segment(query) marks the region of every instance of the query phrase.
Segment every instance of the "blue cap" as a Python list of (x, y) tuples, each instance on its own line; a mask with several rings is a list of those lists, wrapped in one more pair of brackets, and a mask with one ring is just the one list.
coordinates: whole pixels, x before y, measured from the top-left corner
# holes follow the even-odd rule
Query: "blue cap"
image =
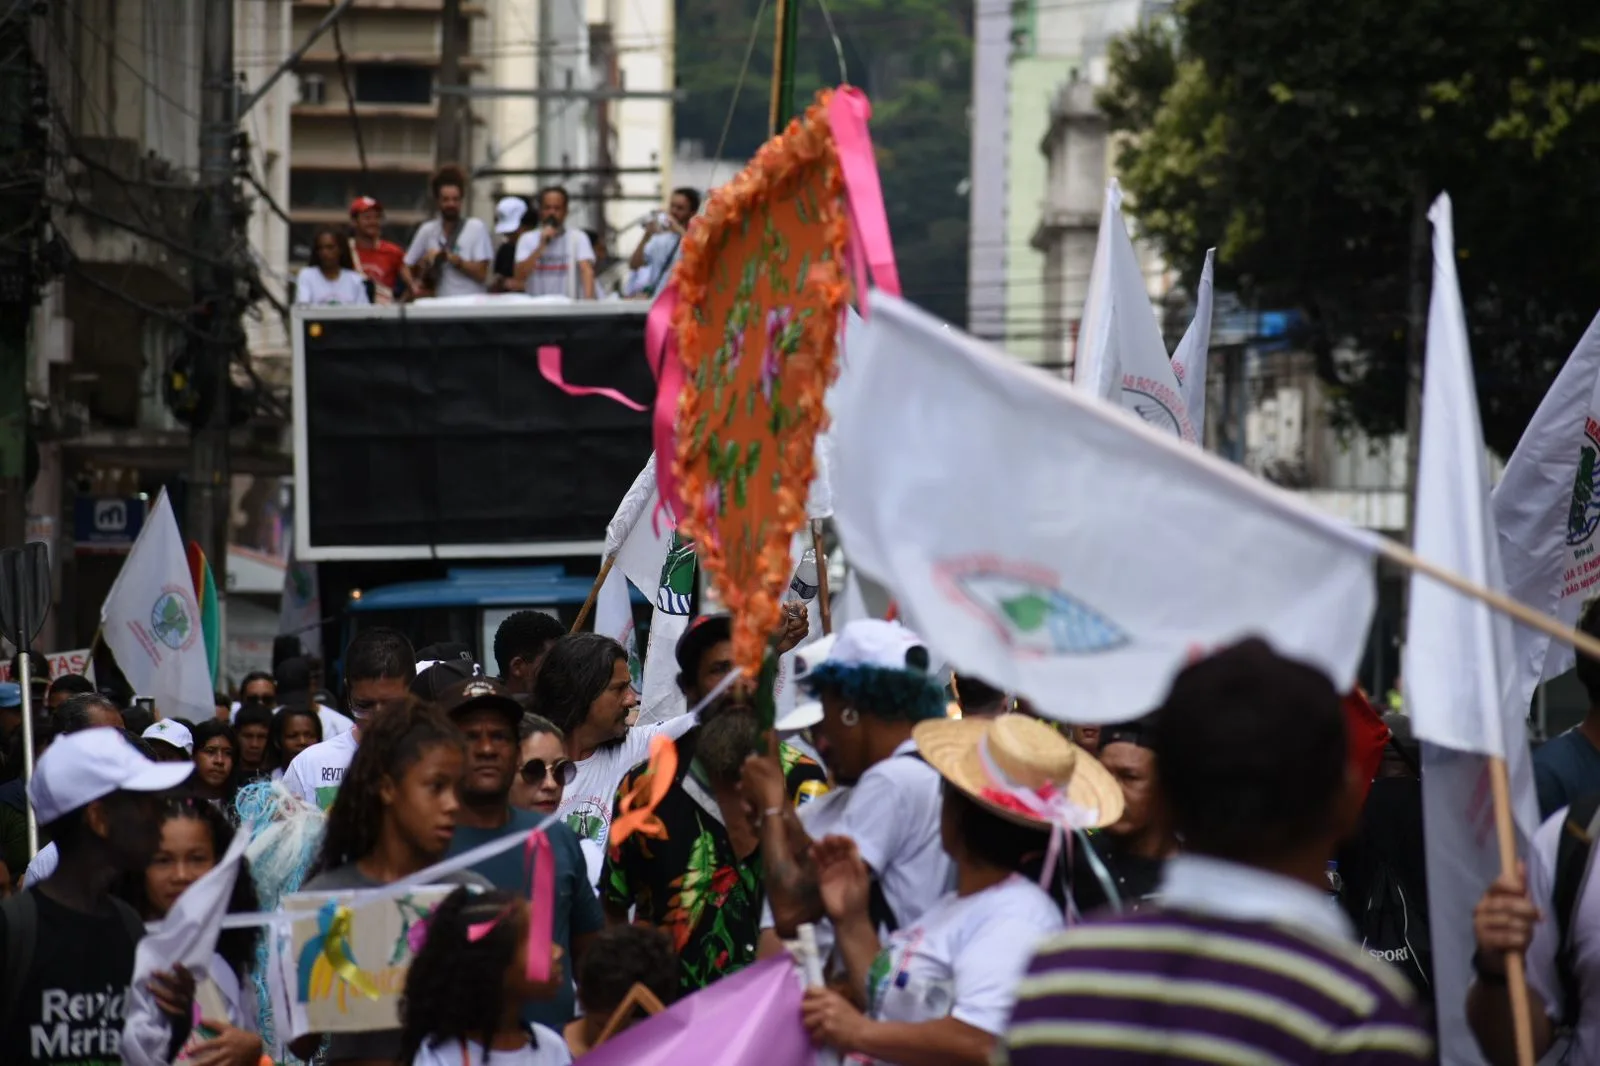
[(19, 708), (22, 703), (22, 692), (19, 684), (11, 682), (0, 682), (0, 708)]

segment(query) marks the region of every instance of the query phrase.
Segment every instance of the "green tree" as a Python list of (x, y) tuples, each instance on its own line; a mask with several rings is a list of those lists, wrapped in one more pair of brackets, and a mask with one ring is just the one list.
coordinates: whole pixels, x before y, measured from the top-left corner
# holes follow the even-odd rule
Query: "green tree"
[(1218, 281), (1256, 306), (1298, 309), (1341, 420), (1375, 433), (1394, 432), (1404, 425), (1408, 307), (1413, 260), (1417, 216), (1440, 190), (1453, 196), (1459, 261), (1486, 435), (1500, 453), (1508, 453), (1551, 379), (1600, 303), (1600, 243), (1593, 240), (1592, 192), (1600, 183), (1600, 8), (1540, 0), (1511, 5), (1490, 0), (1344, 0), (1184, 0), (1170, 25), (1146, 25), (1112, 44), (1110, 83), (1100, 99), (1121, 139), (1117, 163), (1142, 230), (1178, 268), (1197, 272), (1206, 246), (1218, 245)]
[[(905, 295), (937, 316), (959, 324), (966, 318), (968, 204), (960, 188), (969, 171), (968, 106), (971, 81), (971, 5), (952, 0), (829, 0), (827, 9), (836, 28), (850, 81), (868, 94), (874, 110), (871, 128)], [(677, 64), (679, 88), (687, 93), (674, 112), (678, 138), (700, 141), (709, 153), (723, 143), (723, 158), (748, 159), (767, 137), (772, 65), (774, 3), (757, 0), (681, 0), (677, 5)], [(796, 57), (796, 110), (804, 109), (818, 89), (841, 83), (840, 60), (820, 3), (802, 2)], [(754, 24), (755, 36), (742, 86), (740, 75)]]

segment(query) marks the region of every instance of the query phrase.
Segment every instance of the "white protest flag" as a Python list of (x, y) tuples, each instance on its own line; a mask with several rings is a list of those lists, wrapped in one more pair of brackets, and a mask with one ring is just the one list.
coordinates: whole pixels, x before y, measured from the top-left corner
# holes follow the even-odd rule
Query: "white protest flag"
[(322, 657), (322, 613), (317, 568), (315, 564), (299, 562), (291, 549), (285, 570), (283, 589), (281, 593), (278, 634), (297, 636), (305, 655), (318, 658)]
[(206, 1020), (229, 1021), (215, 1016), (214, 998), (207, 994), (206, 981), (237, 981), (235, 975), (211, 973), (222, 922), (240, 870), (240, 860), (250, 843), (249, 833), (237, 833), (225, 855), (209, 871), (183, 891), (166, 916), (137, 945), (133, 979), (128, 988), (128, 1003), (121, 1043), (122, 1061), (130, 1066), (165, 1066), (169, 1061), (170, 1025), (148, 988), (150, 976), (158, 972), (169, 972), (181, 965), (193, 972), (197, 981), (196, 1002)]
[(1139, 261), (1121, 215), (1121, 188), (1114, 179), (1108, 187), (1074, 361), (1074, 384), (1133, 413), (1152, 426), (1191, 442), (1196, 440), (1196, 430), (1180, 394), (1180, 384), (1167, 353)]
[[(1510, 619), (1481, 603), (1414, 572), (1411, 578), (1403, 675), (1415, 734), (1424, 744), (1423, 794), (1433, 972), (1443, 1062), (1480, 1064), (1482, 1060), (1464, 1015), (1474, 945), (1472, 911), (1485, 888), (1501, 869), (1488, 776), (1489, 757), (1504, 758), (1510, 774), (1513, 816), (1525, 844), (1539, 824), (1524, 724), (1527, 700), (1518, 695)], [(1490, 589), (1506, 591), (1494, 518), (1489, 500), (1490, 477), (1455, 265), (1450, 200), (1442, 194), (1429, 213), (1434, 225), (1434, 267), (1424, 377), (1414, 527), (1416, 553)]]
[[(1492, 496), (1507, 589), (1510, 595), (1569, 626), (1576, 625), (1583, 603), (1600, 592), (1600, 412), (1600, 319), (1597, 315), (1574, 349), (1523, 433)], [(1574, 649), (1530, 628), (1518, 626), (1513, 633), (1521, 701), (1528, 704), (1540, 680), (1557, 677), (1574, 667)]]
[(184, 547), (166, 491), (161, 493), (101, 608), (103, 639), (136, 695), (152, 699), (161, 717), (181, 717), (196, 721), (212, 717), (214, 695), (202, 627)]
[(1374, 535), (1336, 522), (1238, 468), (1142, 423), (1050, 376), (1022, 365), (899, 300), (875, 291), (870, 295), (874, 341), (837, 410), (836, 520), (850, 562), (891, 590), (905, 621), (958, 669), (1025, 696), (1054, 718), (1088, 724), (1124, 721), (1155, 708), (1192, 651), (1258, 635), (1289, 655), (1317, 665), (1344, 691), (1354, 680), (1374, 606)]
[[(616, 561), (597, 601), (596, 632), (609, 632), (602, 625), (614, 628), (620, 618), (618, 603), (627, 599), (625, 588), (620, 602), (614, 585), (608, 598), (606, 586), (616, 580), (618, 571), (655, 602), (639, 682), (641, 699), (640, 722), (654, 722), (673, 717), (687, 709), (677, 685), (676, 642), (688, 626), (688, 613), (678, 611), (678, 598), (661, 594), (673, 541), (673, 527), (664, 508), (660, 508), (655, 469), (656, 457), (652, 454), (625, 496), (607, 529), (605, 553)], [(600, 600), (607, 600), (606, 620), (602, 621)]]
[(1205, 436), (1206, 375), (1214, 304), (1214, 270), (1215, 248), (1207, 250), (1197, 290), (1195, 315), (1171, 358), (1171, 367), (1179, 382), (1179, 392), (1194, 430), (1196, 442), (1203, 445)]

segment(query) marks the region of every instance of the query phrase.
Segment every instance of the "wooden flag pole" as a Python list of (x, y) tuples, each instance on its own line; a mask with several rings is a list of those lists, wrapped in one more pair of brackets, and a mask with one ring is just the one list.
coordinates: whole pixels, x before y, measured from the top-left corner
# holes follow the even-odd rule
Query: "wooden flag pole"
[(823, 528), (821, 519), (815, 519), (810, 522), (818, 573), (818, 586), (819, 612), (823, 635), (832, 634), (831, 608), (826, 555), (824, 545)]
[(1462, 594), (1475, 599), (1525, 625), (1573, 647), (1591, 657), (1600, 659), (1600, 639), (1563, 625), (1557, 620), (1502, 593), (1485, 587), (1425, 559), (1397, 541), (1381, 537), (1376, 539), (1378, 553), (1401, 567), (1420, 573)]
[(587, 622), (595, 606), (599, 592), (607, 578), (615, 562), (616, 555), (608, 555), (604, 560), (595, 580), (569, 632), (574, 633), (579, 632)]
[[(1531, 1017), (1528, 1001), (1524, 957), (1516, 952), (1509, 951), (1504, 954), (1507, 990), (1512, 1010), (1513, 1032), (1519, 1066), (1535, 1066)], [(1515, 836), (1511, 805), (1508, 767), (1503, 757), (1491, 757), (1489, 761), (1490, 784), (1502, 874), (1515, 876), (1517, 861)]]
[(104, 629), (103, 624), (98, 626), (93, 636), (92, 641), (85, 659), (85, 665), (82, 673), (86, 674), (92, 667), (95, 654), (102, 641)]

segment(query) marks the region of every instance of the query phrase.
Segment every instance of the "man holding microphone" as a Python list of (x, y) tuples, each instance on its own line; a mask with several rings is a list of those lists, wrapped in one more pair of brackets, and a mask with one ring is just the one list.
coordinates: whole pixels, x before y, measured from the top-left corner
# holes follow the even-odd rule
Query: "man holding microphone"
[(538, 196), (540, 219), (539, 228), (523, 233), (517, 242), (514, 284), (531, 296), (565, 295), (572, 299), (595, 299), (595, 254), (589, 238), (582, 230), (567, 229), (568, 197), (566, 190), (558, 186), (545, 189)]

